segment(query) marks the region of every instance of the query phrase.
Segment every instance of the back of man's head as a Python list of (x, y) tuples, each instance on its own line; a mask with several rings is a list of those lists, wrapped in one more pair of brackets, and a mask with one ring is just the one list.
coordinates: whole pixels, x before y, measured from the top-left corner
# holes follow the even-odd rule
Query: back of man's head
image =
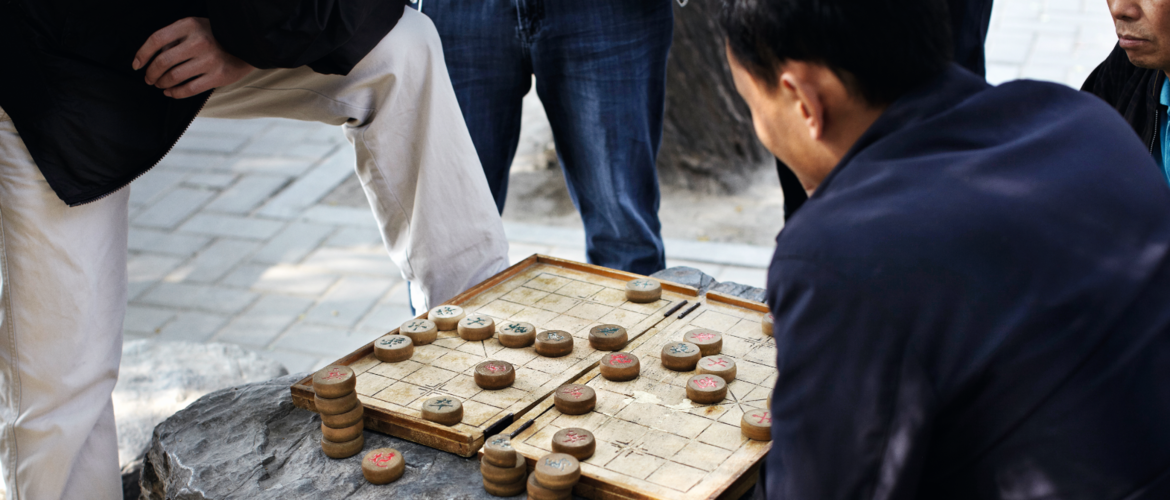
[(948, 11), (944, 0), (725, 0), (722, 21), (731, 53), (753, 76), (771, 85), (776, 83), (777, 68), (786, 61), (793, 60), (823, 64), (832, 70), (851, 91), (873, 105), (889, 104), (908, 90), (941, 73), (953, 57)]

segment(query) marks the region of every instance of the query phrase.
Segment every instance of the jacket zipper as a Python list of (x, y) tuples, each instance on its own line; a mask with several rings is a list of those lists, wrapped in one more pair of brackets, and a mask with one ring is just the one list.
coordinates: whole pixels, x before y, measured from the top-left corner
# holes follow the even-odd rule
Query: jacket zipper
[(197, 117), (202, 111), (211, 97), (210, 93), (204, 100), (196, 114), (189, 120), (177, 139), (169, 146), (164, 154), (149, 167), (119, 187), (95, 198), (82, 202), (70, 204), (69, 207), (77, 207), (96, 202), (101, 200), (128, 187), (133, 182), (149, 172), (166, 158), (174, 147), (181, 139)]
[(1154, 133), (1149, 145), (1149, 153), (1152, 157), (1153, 153), (1153, 150), (1158, 138), (1159, 128), (1159, 109), (1155, 108), (1154, 113)]

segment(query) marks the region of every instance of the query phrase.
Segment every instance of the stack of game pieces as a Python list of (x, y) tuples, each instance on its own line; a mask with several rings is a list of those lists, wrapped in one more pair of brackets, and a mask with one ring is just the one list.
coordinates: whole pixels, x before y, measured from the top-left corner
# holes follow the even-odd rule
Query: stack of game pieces
[(571, 498), (573, 489), (580, 477), (580, 465), (578, 460), (572, 456), (564, 453), (552, 453), (537, 460), (535, 471), (528, 479), (527, 490), (530, 499), (537, 500), (566, 500)]
[(774, 326), (774, 318), (772, 314), (768, 312), (764, 317), (761, 323), (761, 328), (763, 333), (768, 336), (773, 336)]
[(516, 452), (510, 444), (510, 438), (505, 435), (498, 435), (490, 438), (484, 444), (484, 453), (481, 463), (481, 471), (485, 490), (491, 495), (505, 497), (518, 495), (524, 491), (526, 486), (527, 464), (523, 456)]
[(355, 392), (356, 376), (350, 367), (338, 365), (330, 365), (314, 374), (313, 381), (316, 407), (322, 418), (322, 438), (320, 443), (325, 454), (332, 458), (345, 458), (355, 455), (361, 451), (364, 444), (363, 408)]

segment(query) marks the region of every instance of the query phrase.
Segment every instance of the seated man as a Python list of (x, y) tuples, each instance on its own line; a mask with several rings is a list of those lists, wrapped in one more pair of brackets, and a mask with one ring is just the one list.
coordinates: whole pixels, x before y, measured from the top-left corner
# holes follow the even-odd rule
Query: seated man
[(14, 0), (0, 3), (0, 63), (5, 69), (0, 85), (0, 309), (0, 457), (10, 500), (113, 499), (122, 497), (111, 398), (118, 372), (127, 289), (128, 184), (160, 160), (197, 115), (229, 118), (282, 117), (341, 125), (356, 150), (356, 168), (390, 255), (413, 285), (412, 300), (421, 307), (439, 303), (506, 267), (507, 241), (445, 68), (438, 33), (427, 18), (395, 0), (344, 0), (328, 2), (249, 0), (83, 2), (72, 0)]
[(1107, 0), (1114, 20), (1119, 42), (1107, 58), (1091, 73), (1082, 86), (1082, 90), (1092, 93), (1103, 99), (1121, 113), (1141, 139), (1166, 177), (1170, 180), (1170, 126), (1167, 117), (1167, 108), (1170, 104), (1170, 82), (1166, 77), (1170, 65), (1170, 3), (1150, 0)]
[(773, 442), (761, 484), (766, 497), (788, 499), (1170, 499), (1170, 273), (1170, 195), (1144, 148), (1116, 113), (1096, 99), (1055, 84), (1021, 81), (995, 86), (951, 63), (945, 13), (934, 0), (729, 0), (723, 18), (733, 76), (751, 111), (760, 140), (793, 170), (812, 196), (779, 236), (768, 279), (768, 304), (774, 315), (779, 374), (773, 397)]

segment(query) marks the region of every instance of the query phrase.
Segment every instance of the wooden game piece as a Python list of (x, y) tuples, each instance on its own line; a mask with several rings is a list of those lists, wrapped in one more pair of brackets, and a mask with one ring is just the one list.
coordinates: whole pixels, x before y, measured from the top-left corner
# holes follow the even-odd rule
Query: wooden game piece
[(476, 314), (467, 316), (460, 320), (457, 327), (459, 336), (464, 340), (469, 341), (477, 341), (486, 340), (492, 337), (495, 332), (495, 324), (493, 319), (489, 316)]
[(353, 371), (348, 366), (336, 365), (330, 365), (320, 370), (314, 374), (312, 380), (314, 393), (320, 397), (329, 398), (337, 398), (353, 392), (356, 386), (356, 377)]
[(697, 363), (701, 356), (701, 352), (697, 345), (687, 342), (673, 342), (665, 345), (661, 352), (661, 359), (663, 367), (676, 371), (689, 371), (694, 370)]
[(322, 423), (321, 427), (322, 433), (322, 437), (327, 440), (336, 443), (350, 441), (362, 434), (364, 427), (364, 422), (360, 420), (357, 423), (348, 427), (337, 429), (330, 427)]
[(529, 475), (527, 483), (527, 491), (529, 500), (570, 500), (572, 497), (572, 487), (561, 489), (551, 489), (539, 483), (536, 474), (534, 473)]
[(452, 426), (461, 422), (464, 414), (463, 405), (459, 399), (449, 396), (439, 396), (428, 399), (424, 402), (420, 411), (420, 414), (423, 419), (438, 423), (443, 425)]
[(640, 361), (636, 355), (629, 353), (610, 353), (603, 356), (599, 365), (600, 374), (609, 381), (627, 381), (632, 380), (638, 377), (640, 372)]
[(506, 435), (497, 435), (485, 440), (483, 447), (484, 455), (482, 460), (498, 467), (506, 467), (514, 463), (516, 455), (519, 455), (512, 446), (510, 441), (510, 437)]
[(769, 410), (771, 409), (772, 405), (771, 406), (772, 400), (772, 395), (770, 392), (769, 395), (767, 397), (767, 406)]
[(522, 474), (520, 478), (517, 482), (509, 484), (499, 484), (490, 482), (484, 477), (483, 484), (486, 492), (493, 496), (504, 497), (509, 497), (519, 495), (525, 491), (527, 485), (526, 474)]
[(594, 390), (587, 386), (579, 384), (567, 384), (558, 388), (554, 394), (554, 404), (558, 410), (567, 415), (578, 415), (588, 413), (594, 409), (596, 402), (596, 394)]
[(337, 429), (345, 428), (354, 425), (355, 423), (363, 421), (364, 413), (364, 405), (358, 404), (351, 410), (347, 412), (335, 415), (321, 414), (322, 423), (327, 426)]
[(368, 452), (362, 459), (362, 472), (367, 481), (373, 484), (387, 484), (395, 481), (401, 477), (405, 470), (405, 462), (403, 454), (394, 448), (381, 448)]
[(548, 489), (559, 490), (573, 487), (580, 478), (580, 466), (578, 460), (570, 455), (562, 453), (553, 453), (544, 456), (536, 461), (535, 474), (537, 482)]
[(374, 342), (374, 351), (375, 357), (381, 361), (389, 363), (395, 363), (407, 360), (413, 355), (414, 349), (414, 344), (412, 339), (404, 335), (385, 335)]
[(661, 298), (662, 289), (661, 285), (658, 281), (651, 279), (637, 279), (627, 283), (626, 294), (627, 300), (638, 303), (645, 303), (657, 301)]
[(726, 397), (727, 391), (727, 384), (722, 378), (717, 376), (704, 374), (692, 376), (688, 381), (686, 388), (687, 397), (696, 403), (703, 404), (717, 403), (721, 401)]
[(734, 359), (725, 355), (720, 354), (701, 358), (697, 364), (698, 374), (709, 374), (721, 377), (727, 383), (733, 382), (737, 374), (737, 367)]
[(514, 453), (514, 457), (512, 463), (507, 467), (498, 467), (485, 461), (481, 461), (481, 472), (485, 481), (497, 484), (497, 485), (512, 484), (523, 480), (527, 471), (527, 464), (523, 456), (518, 453)]
[(356, 392), (350, 392), (349, 394), (336, 398), (323, 398), (317, 394), (315, 397), (315, 404), (318, 412), (324, 415), (336, 415), (345, 413), (360, 405)]
[(556, 330), (551, 330), (538, 333), (535, 338), (535, 349), (537, 354), (548, 357), (559, 357), (567, 355), (571, 353), (573, 349), (573, 337), (568, 332)]
[(529, 323), (521, 322), (509, 322), (503, 324), (498, 333), (498, 339), (501, 344), (509, 348), (523, 348), (533, 344), (535, 340), (536, 330), (535, 326)]
[(615, 351), (620, 349), (625, 345), (628, 340), (628, 334), (625, 328), (619, 325), (607, 324), (594, 327), (590, 330), (589, 337), (589, 343), (594, 349), (602, 351)]
[(415, 346), (433, 343), (437, 338), (438, 328), (433, 321), (425, 319), (413, 319), (404, 323), (399, 329), (399, 334), (404, 335), (411, 338)]
[(465, 317), (464, 311), (460, 306), (446, 305), (433, 308), (428, 314), (428, 319), (434, 322), (439, 331), (445, 331), (456, 330), (459, 322)]
[(699, 347), (701, 356), (710, 356), (720, 354), (723, 342), (721, 334), (707, 329), (696, 329), (688, 332), (684, 335), (684, 341), (694, 344)]
[(586, 429), (576, 428), (566, 428), (561, 430), (553, 435), (551, 447), (554, 452), (563, 453), (570, 455), (580, 461), (584, 461), (593, 455), (596, 449), (596, 442), (592, 433)]
[(356, 438), (347, 442), (336, 443), (322, 438), (320, 442), (323, 451), (328, 457), (338, 459), (347, 458), (359, 453), (364, 445), (364, 435), (360, 435)]
[(762, 331), (765, 335), (769, 336), (773, 336), (774, 328), (774, 318), (772, 314), (768, 312), (764, 317), (761, 323)]
[(758, 441), (771, 441), (771, 436), (770, 432), (772, 420), (770, 411), (762, 409), (752, 409), (744, 413), (741, 419), (741, 430), (744, 436), (750, 439)]
[(496, 390), (505, 388), (511, 386), (515, 379), (515, 371), (512, 364), (504, 361), (494, 360), (490, 360), (477, 364), (474, 370), (474, 379), (477, 385), (482, 388), (488, 390)]

